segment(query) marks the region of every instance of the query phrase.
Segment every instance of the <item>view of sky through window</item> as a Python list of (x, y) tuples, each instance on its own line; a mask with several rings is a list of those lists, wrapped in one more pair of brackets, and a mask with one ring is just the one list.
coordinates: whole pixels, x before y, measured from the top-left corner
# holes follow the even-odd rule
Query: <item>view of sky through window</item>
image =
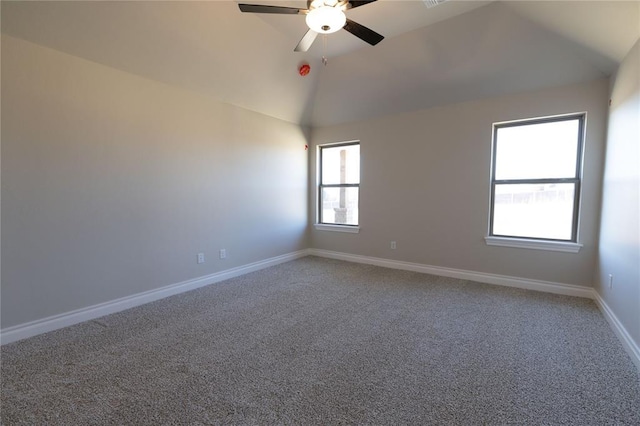
[(496, 180), (511, 179), (562, 178), (574, 177), (576, 172), (576, 159), (578, 147), (578, 132), (579, 124), (578, 120), (572, 120), (501, 128), (497, 129), (496, 158)]

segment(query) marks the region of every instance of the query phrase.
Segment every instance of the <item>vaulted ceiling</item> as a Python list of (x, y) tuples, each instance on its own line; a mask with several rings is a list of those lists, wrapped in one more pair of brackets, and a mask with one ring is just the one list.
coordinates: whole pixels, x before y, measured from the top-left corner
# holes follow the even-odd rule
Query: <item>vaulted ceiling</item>
[[(640, 36), (640, 1), (450, 1), (428, 9), (422, 1), (380, 0), (348, 11), (347, 16), (387, 37), (375, 47), (367, 44), (345, 31), (318, 37), (309, 52), (299, 53), (292, 51), (307, 29), (303, 16), (241, 13), (235, 1), (171, 2), (140, 1), (72, 2), (2, 2), (2, 29), (3, 33), (112, 67), (212, 97), (218, 100), (306, 126), (325, 126), (474, 99), (592, 80), (610, 75)], [(306, 1), (248, 0), (244, 2), (306, 8)], [(297, 73), (299, 65), (309, 62), (312, 72), (304, 78)], [(329, 59), (325, 66), (321, 60), (324, 55)]]

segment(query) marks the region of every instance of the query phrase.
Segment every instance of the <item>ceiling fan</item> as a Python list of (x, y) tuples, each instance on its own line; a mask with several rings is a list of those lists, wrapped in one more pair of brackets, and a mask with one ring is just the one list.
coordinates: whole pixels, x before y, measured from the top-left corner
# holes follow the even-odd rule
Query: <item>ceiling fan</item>
[(364, 41), (374, 46), (384, 39), (383, 36), (370, 29), (347, 18), (344, 11), (371, 3), (377, 0), (307, 0), (307, 9), (302, 9), (291, 7), (249, 4), (238, 4), (241, 12), (276, 14), (291, 14), (306, 15), (306, 22), (309, 29), (295, 48), (295, 52), (306, 52), (311, 46), (318, 34), (329, 34), (344, 29)]

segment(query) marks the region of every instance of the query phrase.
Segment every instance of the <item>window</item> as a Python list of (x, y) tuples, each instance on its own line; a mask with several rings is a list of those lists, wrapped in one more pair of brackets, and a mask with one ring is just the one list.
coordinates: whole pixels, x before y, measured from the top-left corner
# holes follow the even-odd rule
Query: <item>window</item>
[(576, 115), (494, 124), (491, 184), (491, 204), (489, 238), (494, 237), (554, 242), (577, 243), (583, 138), (585, 115)]
[(319, 146), (319, 205), (318, 220), (319, 224), (355, 227), (359, 226), (359, 213), (358, 209), (359, 201), (360, 169), (360, 146), (358, 142)]

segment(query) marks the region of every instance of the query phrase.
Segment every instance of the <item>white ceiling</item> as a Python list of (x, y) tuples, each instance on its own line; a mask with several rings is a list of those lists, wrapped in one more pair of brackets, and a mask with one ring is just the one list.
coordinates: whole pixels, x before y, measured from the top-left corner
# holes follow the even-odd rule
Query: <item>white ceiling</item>
[[(269, 15), (241, 13), (235, 1), (171, 2), (150, 1), (64, 2), (2, 2), (2, 32), (23, 39), (112, 67), (210, 96), (222, 101), (289, 121), (314, 126), (323, 126), (479, 98), (591, 80), (610, 75), (640, 36), (640, 1), (450, 1), (433, 8), (427, 8), (422, 1), (380, 0), (346, 12), (349, 18), (386, 36), (377, 46), (370, 46), (345, 31), (318, 38), (308, 53), (297, 53), (292, 51), (306, 30), (303, 15)], [(249, 2), (306, 8), (306, 1), (245, 0)], [(309, 63), (312, 69), (308, 76), (302, 78), (297, 72), (301, 63)], [(323, 54), (329, 58), (325, 67), (321, 61)]]

